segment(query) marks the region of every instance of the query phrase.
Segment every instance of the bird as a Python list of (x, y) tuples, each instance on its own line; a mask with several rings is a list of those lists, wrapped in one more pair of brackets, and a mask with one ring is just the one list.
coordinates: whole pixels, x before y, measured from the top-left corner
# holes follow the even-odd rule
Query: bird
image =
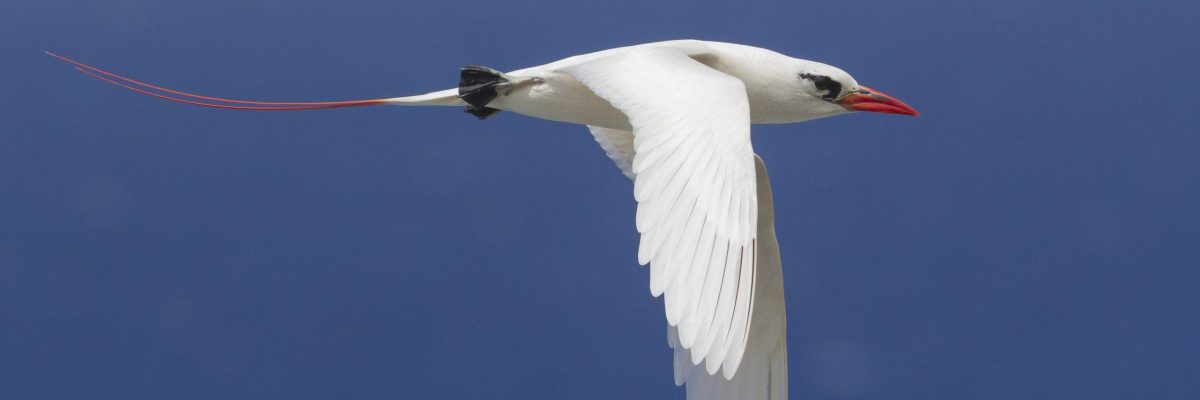
[(794, 123), (854, 112), (867, 112), (919, 116), (918, 112), (903, 101), (861, 84), (840, 68), (748, 45), (688, 39), (639, 44), (578, 55), (537, 66), (506, 72), (478, 65), (461, 67), (458, 87), (410, 96), (345, 101), (299, 102), (236, 100), (183, 92), (130, 79), (50, 52), (46, 53), (95, 78), (135, 92), (185, 104), (228, 109), (271, 111), (303, 110), (382, 105), (459, 107), (481, 120), (505, 111), (542, 119), (585, 125), (604, 153), (631, 182), (636, 208), (634, 220), (639, 237), (637, 262), (649, 266), (650, 294), (663, 298), (676, 385), (685, 386), (687, 399), (787, 399), (786, 323), (780, 252), (774, 228), (774, 206), (766, 168), (751, 143), (751, 125)]

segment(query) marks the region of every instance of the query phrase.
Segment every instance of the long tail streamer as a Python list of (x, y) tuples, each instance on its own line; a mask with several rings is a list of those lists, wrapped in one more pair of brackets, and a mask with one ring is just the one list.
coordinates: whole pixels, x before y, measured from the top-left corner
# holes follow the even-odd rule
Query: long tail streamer
[(341, 101), (311, 102), (283, 102), (240, 100), (199, 95), (170, 89), (142, 82), (106, 71), (65, 57), (46, 50), (46, 54), (72, 65), (79, 71), (89, 76), (131, 91), (179, 103), (208, 107), (226, 109), (264, 111), (283, 111), (325, 109), (389, 104), (387, 99), (372, 99)]

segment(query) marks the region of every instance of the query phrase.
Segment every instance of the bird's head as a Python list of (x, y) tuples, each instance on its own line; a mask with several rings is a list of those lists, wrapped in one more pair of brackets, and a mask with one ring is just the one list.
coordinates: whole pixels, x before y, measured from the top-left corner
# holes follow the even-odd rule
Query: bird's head
[(876, 90), (861, 85), (846, 72), (833, 66), (805, 60), (798, 60), (798, 64), (789, 69), (793, 83), (799, 88), (791, 94), (797, 101), (798, 110), (804, 114), (802, 119), (811, 119), (841, 114), (846, 112), (861, 111), (918, 116), (919, 112), (902, 101)]

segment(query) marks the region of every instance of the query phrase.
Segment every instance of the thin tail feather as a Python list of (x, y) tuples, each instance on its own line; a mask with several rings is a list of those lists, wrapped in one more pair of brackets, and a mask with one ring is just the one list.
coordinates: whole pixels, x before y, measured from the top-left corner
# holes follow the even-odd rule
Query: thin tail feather
[(339, 102), (340, 104), (288, 105), (290, 106), (242, 106), (225, 104), (209, 103), (173, 97), (166, 95), (135, 87), (101, 76), (90, 70), (76, 67), (76, 70), (100, 80), (104, 81), (122, 88), (143, 94), (179, 103), (216, 108), (242, 110), (267, 111), (286, 111), (319, 109), (336, 108), (358, 106), (384, 104), (371, 100), (365, 100), (360, 102)]
[(134, 92), (175, 102), (192, 105), (226, 109), (264, 111), (285, 111), (323, 109), (379, 105), (462, 105), (454, 96), (452, 90), (432, 93), (418, 96), (340, 101), (301, 102), (286, 102), (243, 100), (207, 96), (184, 92), (154, 85), (129, 78), (113, 73), (46, 51), (46, 54), (72, 65), (79, 71), (92, 77)]

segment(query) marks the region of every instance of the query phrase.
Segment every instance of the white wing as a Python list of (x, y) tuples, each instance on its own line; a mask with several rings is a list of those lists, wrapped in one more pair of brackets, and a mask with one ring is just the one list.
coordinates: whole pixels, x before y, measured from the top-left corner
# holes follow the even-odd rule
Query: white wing
[(636, 224), (641, 236), (639, 263), (651, 265), (651, 294), (663, 295), (668, 323), (678, 331), (679, 344), (689, 351), (694, 366), (703, 361), (709, 375), (721, 369), (726, 378), (732, 377), (742, 359), (751, 319), (757, 216), (753, 151), (750, 142), (750, 113), (744, 84), (739, 80), (708, 67), (671, 48), (634, 48), (562, 69), (626, 115), (633, 129), (635, 155), (629, 168), (634, 177), (634, 195), (638, 203)]
[[(761, 159), (755, 156), (757, 182), (758, 214), (757, 242), (752, 305), (752, 320), (741, 367), (731, 380), (708, 374), (701, 366), (693, 365), (691, 351), (680, 344), (677, 327), (668, 327), (668, 344), (674, 351), (674, 374), (676, 385), (687, 384), (687, 400), (729, 399), (752, 400), (779, 400), (787, 398), (786, 317), (780, 256), (774, 228), (774, 215), (772, 195), (768, 175)], [(635, 152), (633, 145), (633, 133), (629, 131), (589, 126), (589, 130), (605, 152), (623, 172), (632, 179), (631, 165)]]
[(675, 379), (677, 385), (687, 383), (687, 400), (728, 399), (753, 400), (780, 400), (787, 399), (786, 317), (780, 256), (774, 228), (774, 215), (771, 190), (765, 168), (761, 160), (756, 157), (759, 214), (755, 271), (755, 287), (752, 310), (753, 316), (744, 357), (738, 372), (732, 379), (726, 380), (721, 377), (705, 373), (701, 368), (690, 363), (691, 351), (681, 346), (675, 327), (669, 328), (668, 340), (675, 353)]
[(634, 175), (632, 171), (632, 167), (635, 151), (633, 146), (634, 138), (633, 133), (629, 131), (592, 126), (587, 126), (590, 132), (609, 158), (614, 162), (624, 175), (632, 180), (634, 179)]

